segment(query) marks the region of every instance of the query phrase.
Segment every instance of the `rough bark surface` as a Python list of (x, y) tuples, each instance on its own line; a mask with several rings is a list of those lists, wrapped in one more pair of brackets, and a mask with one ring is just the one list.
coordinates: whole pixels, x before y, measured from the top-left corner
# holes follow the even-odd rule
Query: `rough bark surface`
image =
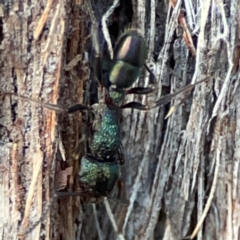
[[(207, 80), (196, 86), (190, 94), (181, 93), (166, 106), (143, 112), (136, 110), (124, 110), (122, 118), (122, 140), (127, 161), (122, 168), (122, 176), (112, 195), (117, 198), (120, 192), (121, 197), (130, 201), (129, 205), (109, 201), (111, 212), (107, 200), (97, 205), (81, 204), (79, 198), (69, 197), (57, 200), (52, 197), (54, 191), (66, 188), (70, 192), (78, 189), (78, 164), (71, 156), (78, 139), (82, 137), (83, 125), (80, 114), (59, 114), (31, 101), (8, 95), (1, 96), (0, 129), (0, 239), (17, 239), (17, 235), (35, 223), (43, 213), (48, 212), (43, 222), (23, 238), (29, 239), (181, 239), (188, 236), (192, 239), (239, 239), (240, 215), (239, 167), (240, 159), (240, 108), (239, 104), (240, 92), (239, 82), (240, 78), (239, 64), (240, 48), (240, 0), (220, 1), (157, 1), (121, 0), (119, 6), (109, 18), (108, 24), (110, 36), (113, 42), (126, 26), (140, 28), (146, 38), (149, 50), (147, 63), (151, 68), (157, 79), (157, 91), (149, 96), (127, 96), (126, 102), (133, 100), (148, 104), (167, 94), (175, 92), (185, 86), (203, 79)], [(11, 0), (0, 3), (0, 92), (13, 92), (47, 103), (57, 103), (62, 106), (69, 106), (77, 102), (89, 104), (87, 90), (92, 77), (91, 52), (91, 33), (92, 18), (86, 1), (17, 1), (13, 4)], [(92, 1), (91, 4), (97, 23), (114, 1)], [(135, 85), (146, 85), (150, 77), (143, 71), (140, 79)], [(47, 211), (51, 199), (55, 200), (50, 212)]]
[[(57, 115), (56, 111), (51, 111), (37, 103), (16, 97), (6, 95), (1, 98), (1, 178), (0, 223), (1, 239), (16, 239), (19, 233), (23, 233), (39, 220), (40, 216), (45, 215), (44, 221), (24, 238), (27, 239), (75, 239), (75, 220), (79, 214), (79, 209), (74, 208), (81, 202), (77, 199), (68, 198), (57, 200), (53, 198), (54, 191), (66, 187), (67, 177), (69, 175), (69, 189), (73, 188), (73, 173), (72, 168), (75, 163), (71, 161), (71, 154), (75, 145), (81, 125), (81, 119), (79, 114), (70, 115), (62, 114)], [(46, 103), (57, 103), (68, 106), (77, 102), (82, 102), (83, 84), (89, 71), (85, 66), (84, 55), (85, 39), (89, 32), (87, 17), (79, 3), (70, 4), (70, 1), (39, 1), (15, 1), (6, 1), (0, 4), (1, 14), (1, 54), (0, 58), (1, 72), (0, 88), (2, 92), (13, 92)], [(52, 205), (50, 215), (49, 205)], [(55, 204), (50, 203), (52, 198)]]

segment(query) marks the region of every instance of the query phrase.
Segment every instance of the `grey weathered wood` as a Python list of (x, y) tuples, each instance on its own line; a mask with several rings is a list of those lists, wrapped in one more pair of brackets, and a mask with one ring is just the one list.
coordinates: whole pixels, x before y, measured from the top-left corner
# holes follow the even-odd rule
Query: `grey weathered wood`
[[(230, 1), (221, 13), (222, 2), (214, 3), (207, 2), (202, 5), (204, 10), (200, 12), (200, 6), (190, 3), (195, 6), (195, 13), (188, 9), (186, 17), (189, 20), (199, 11), (194, 27), (190, 29), (190, 33), (195, 26), (198, 34), (197, 57), (192, 56), (180, 32), (174, 37), (174, 32), (178, 26), (177, 17), (180, 11), (180, 5), (176, 5), (175, 9), (167, 22), (165, 30), (165, 39), (157, 61), (149, 60), (158, 78), (159, 94), (163, 90), (169, 87), (171, 92), (184, 86), (192, 81), (196, 81), (208, 77), (208, 81), (195, 88), (192, 100), (188, 99), (164, 122), (163, 118), (167, 113), (164, 108), (143, 112), (128, 110), (124, 110), (123, 133), (123, 142), (128, 158), (123, 169), (123, 181), (126, 186), (127, 198), (135, 200), (124, 234), (127, 239), (178, 239), (191, 234), (202, 215), (206, 206), (211, 206), (204, 223), (204, 228), (200, 228), (197, 239), (238, 239), (237, 222), (231, 222), (239, 212), (234, 207), (239, 196), (237, 189), (238, 175), (239, 169), (238, 164), (239, 160), (236, 156), (239, 150), (234, 140), (237, 129), (235, 112), (237, 108), (236, 103), (239, 90), (238, 86), (239, 72), (238, 68), (239, 60), (233, 57), (237, 50), (236, 45), (239, 41), (239, 37), (235, 38), (235, 34), (228, 34), (236, 31), (239, 10), (234, 9), (238, 2)], [(137, 1), (134, 10), (138, 25), (143, 29), (144, 23), (143, 19), (155, 17), (155, 11), (146, 7), (144, 1)], [(115, 214), (120, 229), (126, 218), (126, 209), (123, 205)], [(167, 7), (158, 3), (157, 7), (159, 16), (166, 15)], [(151, 29), (145, 27), (145, 35), (148, 36), (149, 47), (153, 46), (154, 37), (150, 37)], [(161, 28), (153, 30), (155, 37), (161, 36)], [(174, 69), (170, 68), (169, 62), (172, 57), (175, 61)], [(183, 96), (179, 95), (170, 105), (175, 105)], [(107, 227), (103, 228), (102, 232), (104, 240)], [(160, 17), (154, 20), (161, 26)], [(224, 21), (233, 23), (230, 25), (224, 25)], [(159, 39), (155, 44), (163, 43)], [(214, 185), (214, 176), (217, 181)], [(200, 32), (196, 27), (200, 26)], [(230, 13), (226, 10), (230, 8)]]
[[(42, 229), (40, 224), (25, 239), (41, 239), (40, 235), (45, 239), (59, 239), (60, 235), (64, 239), (73, 239), (75, 232), (74, 225), (75, 217), (79, 213), (73, 209), (79, 205), (79, 200), (74, 200), (74, 206), (71, 198), (60, 200), (59, 209), (57, 209), (56, 200), (51, 212), (47, 208), (53, 196), (55, 172), (57, 182), (61, 182), (60, 161), (63, 157), (64, 151), (60, 151), (63, 142), (65, 150), (65, 159), (70, 160), (70, 154), (74, 148), (78, 131), (81, 127), (81, 119), (79, 114), (68, 116), (62, 114), (58, 116), (56, 112), (46, 109), (39, 104), (9, 95), (1, 97), (1, 160), (0, 225), (1, 239), (17, 239), (17, 234), (23, 233), (39, 219), (43, 212), (47, 210)], [(5, 1), (0, 5), (1, 13), (1, 45), (0, 55), (1, 69), (0, 92), (17, 92), (17, 94), (27, 96), (36, 100), (41, 100), (47, 103), (55, 103), (59, 102), (65, 106), (75, 102), (82, 102), (82, 86), (88, 75), (88, 70), (84, 62), (75, 61), (75, 66), (67, 64), (81, 53), (81, 60), (84, 60), (83, 53), (85, 39), (89, 32), (87, 27), (88, 21), (82, 21), (87, 17), (78, 4), (70, 5), (70, 1), (41, 1), (25, 1)], [(74, 164), (69, 161), (65, 164), (65, 168)], [(71, 189), (73, 181), (69, 183)]]

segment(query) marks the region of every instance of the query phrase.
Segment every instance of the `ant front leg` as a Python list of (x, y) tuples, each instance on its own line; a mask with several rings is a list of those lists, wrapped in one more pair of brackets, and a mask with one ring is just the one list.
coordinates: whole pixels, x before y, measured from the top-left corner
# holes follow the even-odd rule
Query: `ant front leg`
[(130, 108), (135, 109), (142, 110), (142, 111), (151, 109), (150, 107), (145, 105), (138, 102), (129, 102), (129, 103), (122, 105), (121, 104), (121, 109)]
[(39, 100), (32, 99), (32, 98), (17, 94), (18, 93), (8, 92), (4, 92), (0, 94), (3, 95), (7, 95), (19, 97), (19, 98), (27, 100), (38, 104), (50, 110), (51, 110), (61, 113), (59, 112), (64, 112), (73, 113), (77, 111), (92, 111), (92, 108), (86, 105), (82, 104), (76, 104), (68, 108), (69, 107), (60, 106), (56, 104), (46, 103), (43, 102)]
[(59, 191), (55, 193), (57, 198), (64, 198), (73, 196), (75, 197), (79, 197), (80, 195), (80, 197), (84, 195), (84, 194), (90, 192), (86, 190), (87, 191), (75, 192), (69, 192)]
[(156, 78), (154, 74), (149, 67), (145, 64), (144, 65), (145, 69), (149, 72), (149, 85), (151, 86), (147, 87), (138, 87), (132, 88), (126, 91), (125, 94), (139, 94), (143, 95), (147, 94), (152, 93), (156, 90)]
[(124, 165), (125, 163), (125, 156), (124, 149), (121, 141), (120, 146), (118, 150), (118, 157), (120, 165)]
[(145, 64), (144, 65), (145, 69), (149, 72), (150, 76), (149, 74), (150, 81), (150, 85), (154, 85), (154, 90), (155, 88), (156, 82), (156, 78), (154, 74), (149, 67)]
[[(126, 91), (125, 94), (139, 94), (143, 95), (151, 93), (155, 91), (156, 87), (156, 80), (155, 76), (151, 70), (150, 70), (146, 64), (144, 64), (144, 66), (149, 73), (150, 75), (150, 87), (140, 87), (132, 88)], [(121, 106), (122, 109), (127, 108), (131, 108), (141, 110), (148, 110), (152, 108), (150, 107), (145, 105), (138, 102), (130, 102)]]
[(151, 107), (152, 108), (160, 107), (167, 104), (174, 98), (181, 93), (184, 95), (183, 100), (186, 99), (186, 98), (189, 94), (194, 88), (197, 85), (207, 81), (210, 80), (209, 78), (205, 78), (193, 84), (190, 84), (173, 93), (166, 95), (157, 100)]
[[(143, 95), (147, 94), (152, 93), (156, 90), (156, 78), (154, 74), (146, 64), (144, 64), (145, 69), (149, 72), (150, 83), (150, 87), (140, 87), (132, 88), (126, 91), (125, 94), (139, 94)], [(152, 108), (152, 107), (144, 105), (138, 102), (132, 102), (125, 104), (121, 106), (122, 109), (127, 108), (131, 108), (141, 110), (148, 110)]]
[(68, 114), (69, 113), (73, 113), (77, 111), (81, 111), (80, 112), (87, 110), (88, 111), (92, 111), (92, 108), (88, 106), (81, 104), (76, 104), (72, 106), (67, 109)]

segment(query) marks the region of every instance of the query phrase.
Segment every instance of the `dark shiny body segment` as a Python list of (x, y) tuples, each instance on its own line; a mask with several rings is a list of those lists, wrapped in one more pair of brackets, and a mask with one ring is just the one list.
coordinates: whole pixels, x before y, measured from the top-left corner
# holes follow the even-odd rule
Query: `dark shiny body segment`
[(146, 45), (145, 41), (142, 35), (136, 30), (131, 29), (127, 31), (124, 35), (121, 36), (115, 48), (114, 53), (114, 57), (112, 67), (110, 71), (109, 77), (109, 81), (113, 84), (120, 88), (127, 88), (131, 86), (137, 79), (139, 77), (141, 68), (142, 68), (147, 56)]
[[(122, 61), (115, 61), (115, 63), (112, 68), (110, 74), (110, 82), (115, 85), (119, 88), (127, 88), (129, 87), (136, 81), (140, 74), (140, 68), (130, 64), (126, 63)], [(124, 81), (121, 80), (124, 79)]]
[(97, 198), (97, 197), (106, 196), (111, 192), (120, 174), (120, 167), (118, 161), (116, 161), (115, 157), (112, 157), (112, 161), (108, 162), (105, 162), (99, 161), (95, 158), (91, 156), (87, 155), (86, 155), (81, 158), (80, 162), (80, 166), (79, 179), (81, 184), (83, 188), (87, 190), (90, 189), (93, 194), (93, 196)]
[(106, 106), (105, 104), (105, 108), (102, 115), (99, 120), (97, 118), (98, 123), (95, 123), (95, 131), (92, 142), (90, 146), (94, 156), (95, 156), (102, 159), (102, 161), (108, 161), (112, 158), (109, 158), (113, 156), (118, 152), (119, 147), (121, 143), (120, 136), (120, 118), (121, 110), (118, 106), (112, 105), (114, 106)]
[(147, 53), (146, 44), (144, 37), (137, 30), (131, 29), (127, 31), (120, 37), (120, 38), (114, 50), (114, 59), (123, 61), (137, 67), (142, 67), (147, 57)]

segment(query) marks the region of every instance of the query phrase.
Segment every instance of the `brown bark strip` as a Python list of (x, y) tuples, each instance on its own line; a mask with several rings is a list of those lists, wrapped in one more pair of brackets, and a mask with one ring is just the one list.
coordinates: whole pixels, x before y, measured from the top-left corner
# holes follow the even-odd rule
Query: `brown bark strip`
[(54, 0), (48, 0), (45, 8), (42, 14), (38, 23), (38, 25), (35, 30), (34, 35), (34, 39), (38, 40), (39, 37), (42, 32), (43, 28), (45, 24), (51, 8), (53, 1)]
[[(56, 29), (58, 25), (58, 22), (60, 14), (61, 14), (60, 9), (61, 4), (59, 2), (56, 7), (55, 13), (51, 22), (51, 25), (49, 31), (49, 36), (46, 42), (45, 46), (43, 50), (43, 61), (44, 65), (46, 64), (48, 56), (50, 55), (51, 51), (52, 50), (50, 50), (53, 44), (52, 43), (56, 40), (56, 36), (55, 35)], [(61, 23), (60, 26), (62, 26), (62, 21), (59, 23)]]
[[(194, 57), (196, 54), (196, 50), (192, 40), (192, 38), (187, 26), (186, 20), (183, 14), (181, 12), (178, 17), (179, 22), (181, 26), (183, 29), (183, 37), (186, 43), (186, 44)], [(173, 9), (175, 7), (177, 3), (175, 2), (177, 1), (171, 0), (170, 1), (170, 3)]]
[[(34, 196), (35, 188), (35, 187), (37, 183), (38, 177), (42, 169), (43, 157), (42, 151), (40, 150), (40, 146), (37, 146), (36, 148), (36, 152), (33, 156), (33, 157), (32, 161), (34, 162), (33, 167), (33, 173), (31, 183), (29, 187), (28, 194), (25, 207), (24, 217), (21, 224), (19, 233), (19, 237), (23, 237), (25, 229), (26, 229), (29, 223), (29, 220), (30, 212)], [(41, 182), (40, 184), (42, 184)]]

